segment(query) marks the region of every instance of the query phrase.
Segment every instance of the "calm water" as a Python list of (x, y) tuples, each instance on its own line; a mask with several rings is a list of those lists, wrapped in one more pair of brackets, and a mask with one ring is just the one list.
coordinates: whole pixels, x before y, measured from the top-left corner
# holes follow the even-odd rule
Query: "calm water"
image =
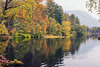
[(21, 39), (9, 40), (4, 42), (0, 42), (0, 54), (4, 55), (8, 60), (12, 60), (16, 59), (21, 61), (25, 64), (24, 65), (23, 67), (100, 67), (100, 41), (97, 39), (93, 39), (95, 40), (88, 38), (86, 40), (86, 37), (82, 37), (78, 38), (74, 38), (58, 39), (34, 39), (30, 40), (26, 39), (22, 40)]

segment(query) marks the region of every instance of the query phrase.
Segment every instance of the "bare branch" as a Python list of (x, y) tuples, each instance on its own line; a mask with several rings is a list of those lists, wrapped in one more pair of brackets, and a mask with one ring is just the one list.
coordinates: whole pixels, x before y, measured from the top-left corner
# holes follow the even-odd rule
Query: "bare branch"
[(11, 0), (7, 3), (9, 4), (12, 0)]

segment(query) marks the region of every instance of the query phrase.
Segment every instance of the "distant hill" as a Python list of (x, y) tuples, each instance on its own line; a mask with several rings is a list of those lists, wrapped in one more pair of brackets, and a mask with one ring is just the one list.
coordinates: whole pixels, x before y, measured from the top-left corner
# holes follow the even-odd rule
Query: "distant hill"
[(95, 19), (86, 12), (81, 10), (70, 10), (66, 11), (63, 12), (65, 12), (69, 14), (69, 15), (74, 14), (76, 17), (77, 15), (80, 21), (81, 25), (85, 25), (89, 27), (100, 27), (100, 22), (97, 22), (99, 21)]

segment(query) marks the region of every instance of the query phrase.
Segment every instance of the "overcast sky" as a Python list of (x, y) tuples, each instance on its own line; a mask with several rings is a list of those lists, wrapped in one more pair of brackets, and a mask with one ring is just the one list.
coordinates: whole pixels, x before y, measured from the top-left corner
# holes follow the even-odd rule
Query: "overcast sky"
[(88, 12), (88, 10), (85, 6), (85, 2), (89, 0), (54, 0), (56, 3), (62, 6), (64, 10), (83, 10), (87, 12), (93, 17), (96, 19), (98, 19), (99, 18), (95, 11), (92, 13)]

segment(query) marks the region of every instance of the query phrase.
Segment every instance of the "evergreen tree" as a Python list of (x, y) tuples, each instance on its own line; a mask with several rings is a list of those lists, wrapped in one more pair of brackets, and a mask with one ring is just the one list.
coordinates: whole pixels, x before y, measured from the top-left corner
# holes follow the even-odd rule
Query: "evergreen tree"
[(72, 26), (75, 26), (76, 22), (76, 19), (74, 14), (71, 14), (70, 17), (70, 21), (71, 19)]
[(64, 14), (63, 18), (64, 16), (63, 20), (66, 21), (70, 21), (70, 18), (69, 14), (65, 13)]
[(76, 24), (80, 24), (80, 22), (77, 16), (76, 18)]
[(63, 14), (63, 8), (57, 4), (55, 4), (55, 20), (61, 24), (63, 23), (61, 23), (63, 20), (63, 16), (64, 12)]

